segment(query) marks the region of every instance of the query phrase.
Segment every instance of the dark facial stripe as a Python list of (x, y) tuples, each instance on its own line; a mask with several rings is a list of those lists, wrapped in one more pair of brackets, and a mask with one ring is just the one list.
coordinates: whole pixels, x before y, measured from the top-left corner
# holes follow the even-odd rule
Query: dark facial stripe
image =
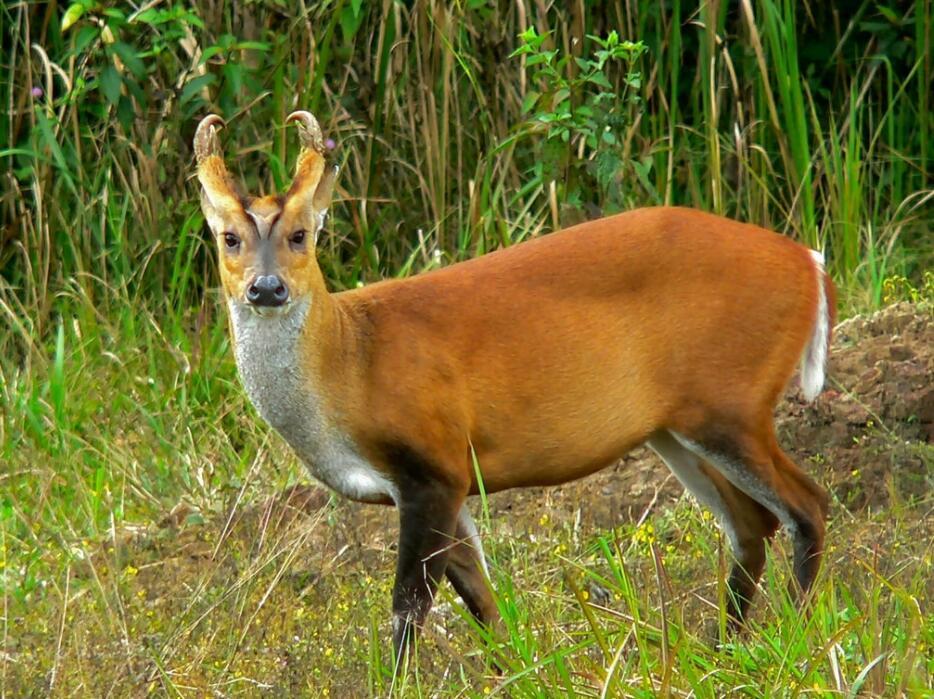
[(281, 215), (281, 211), (276, 212), (267, 218), (247, 208), (245, 212), (254, 225), (257, 235), (260, 240), (268, 239), (271, 231)]

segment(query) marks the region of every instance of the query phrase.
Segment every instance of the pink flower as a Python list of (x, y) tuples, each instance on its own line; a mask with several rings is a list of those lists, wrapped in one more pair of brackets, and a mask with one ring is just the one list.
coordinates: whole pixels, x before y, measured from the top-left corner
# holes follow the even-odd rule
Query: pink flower
[(325, 146), (327, 150), (333, 150), (336, 146), (336, 144), (334, 140), (328, 137), (325, 141)]
[(42, 97), (44, 93), (41, 87), (33, 87), (31, 90), (31, 94), (33, 98), (38, 99)]

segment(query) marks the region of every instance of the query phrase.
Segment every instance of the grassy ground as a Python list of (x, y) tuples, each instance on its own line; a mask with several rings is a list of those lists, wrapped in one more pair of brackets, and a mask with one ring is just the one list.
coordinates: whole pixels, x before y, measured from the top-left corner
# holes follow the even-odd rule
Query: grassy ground
[[(884, 391), (921, 396), (931, 369), (929, 312), (912, 312), (914, 336), (906, 326), (877, 324), (874, 348), (836, 360), (840, 384), (813, 409), (783, 407), (784, 440), (835, 494), (828, 553), (809, 617), (801, 614), (785, 595), (788, 570), (784, 541), (775, 546), (751, 628), (745, 636), (717, 646), (724, 590), (716, 582), (728, 559), (709, 516), (697, 510), (644, 454), (614, 469), (614, 474), (556, 491), (496, 495), (487, 504), (473, 503), (485, 539), (503, 622), (491, 638), (472, 626), (446, 586), (410, 672), (393, 677), (387, 640), (395, 524), (392, 510), (337, 502), (317, 488), (294, 487), (307, 479), (285, 446), (261, 425), (236, 384), (219, 318), (208, 320), (193, 346), (180, 348), (146, 315), (133, 318), (134, 343), (117, 343), (104, 332), (89, 332), (78, 316), (60, 328), (50, 361), (24, 375), (3, 376), (3, 492), (0, 519), (4, 618), (0, 678), (5, 696), (41, 695), (296, 696), (487, 696), (744, 695), (925, 696), (934, 677), (932, 597), (934, 561), (934, 454), (918, 428), (919, 401), (900, 408)], [(910, 347), (895, 364), (875, 361), (875, 351), (888, 352), (893, 334)], [(860, 389), (859, 378), (873, 364), (903, 368)], [(841, 341), (864, 347), (860, 333), (845, 333)]]

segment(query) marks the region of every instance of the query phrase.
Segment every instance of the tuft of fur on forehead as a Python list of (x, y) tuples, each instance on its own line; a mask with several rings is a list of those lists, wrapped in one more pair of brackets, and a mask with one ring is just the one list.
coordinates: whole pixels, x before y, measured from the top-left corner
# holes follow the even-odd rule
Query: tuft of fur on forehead
[(253, 198), (245, 205), (246, 213), (252, 220), (261, 239), (268, 237), (271, 229), (282, 213), (283, 198), (276, 195), (270, 195), (265, 197)]
[(284, 197), (277, 195), (266, 195), (268, 196), (251, 198), (247, 203), (245, 208), (252, 214), (268, 219), (281, 213), (283, 205)]

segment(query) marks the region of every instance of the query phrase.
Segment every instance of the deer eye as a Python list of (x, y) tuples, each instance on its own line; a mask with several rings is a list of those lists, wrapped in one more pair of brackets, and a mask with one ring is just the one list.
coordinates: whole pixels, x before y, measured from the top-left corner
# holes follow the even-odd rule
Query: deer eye
[(294, 232), (289, 236), (289, 240), (290, 246), (294, 249), (303, 247), (305, 243), (307, 232), (301, 229)]
[(241, 242), (239, 236), (232, 232), (225, 232), (223, 236), (226, 247), (230, 250), (234, 250), (239, 248)]

